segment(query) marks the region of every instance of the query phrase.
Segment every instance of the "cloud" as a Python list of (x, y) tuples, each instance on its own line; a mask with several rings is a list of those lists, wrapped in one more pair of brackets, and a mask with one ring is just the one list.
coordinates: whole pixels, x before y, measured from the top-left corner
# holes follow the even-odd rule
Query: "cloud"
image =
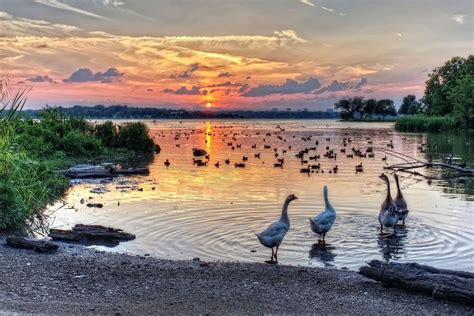
[(81, 68), (72, 73), (68, 79), (62, 80), (65, 82), (75, 82), (73, 83), (82, 82), (93, 82), (110, 83), (118, 80), (125, 73), (121, 73), (115, 68), (110, 68), (106, 71), (102, 73), (103, 72), (98, 72), (94, 73), (88, 68)]
[(397, 32), (394, 34), (399, 37), (403, 37), (403, 35), (401, 33)]
[(459, 24), (464, 24), (465, 22), (465, 17), (467, 16), (463, 15), (454, 15), (448, 18), (448, 19), (452, 20)]
[(220, 78), (225, 77), (229, 77), (234, 76), (229, 72), (223, 72), (219, 74), (218, 77)]
[(87, 16), (102, 19), (108, 19), (104, 17), (78, 8), (77, 8), (67, 4), (59, 0), (34, 0), (34, 2), (47, 6), (54, 8), (68, 11), (81, 14)]
[(300, 0), (300, 3), (305, 4), (309, 6), (315, 7), (315, 4), (311, 2), (308, 0)]
[(321, 10), (322, 9), (329, 12), (333, 12), (336, 10), (327, 7), (321, 6)]
[(310, 78), (305, 82), (299, 83), (295, 80), (291, 79), (287, 79), (286, 82), (280, 85), (260, 85), (251, 89), (242, 95), (248, 97), (258, 97), (265, 96), (273, 94), (287, 94), (304, 93), (308, 93), (322, 86), (317, 78)]
[(336, 80), (334, 80), (331, 84), (324, 87), (314, 92), (314, 94), (320, 94), (328, 92), (336, 92), (350, 90), (358, 90), (364, 86), (368, 84), (368, 82), (367, 78), (361, 78), (359, 82), (353, 83), (355, 82), (340, 82)]
[(209, 87), (238, 87), (242, 86), (242, 84), (237, 82), (233, 83), (229, 81), (225, 82), (217, 84), (213, 84), (206, 86)]
[(32, 77), (25, 80), (28, 81), (36, 83), (46, 82), (50, 83), (54, 82), (52, 81), (54, 80), (47, 75), (43, 76), (39, 75), (34, 77)]
[(167, 88), (163, 90), (162, 91), (162, 92), (171, 94), (182, 95), (205, 95), (207, 94), (207, 90), (200, 91), (200, 87), (196, 86), (192, 86), (191, 89), (186, 88), (188, 87), (183, 86), (175, 90)]
[(199, 65), (198, 63), (194, 63), (189, 66), (189, 68), (178, 74), (173, 74), (169, 77), (174, 78), (187, 79), (191, 77), (193, 72), (197, 71), (199, 69)]
[(0, 11), (0, 24), (2, 29), (1, 33), (3, 38), (7, 37), (26, 36), (53, 37), (63, 36), (80, 35), (82, 30), (74, 26), (61, 24), (56, 24), (41, 20), (35, 20), (13, 16), (3, 11)]

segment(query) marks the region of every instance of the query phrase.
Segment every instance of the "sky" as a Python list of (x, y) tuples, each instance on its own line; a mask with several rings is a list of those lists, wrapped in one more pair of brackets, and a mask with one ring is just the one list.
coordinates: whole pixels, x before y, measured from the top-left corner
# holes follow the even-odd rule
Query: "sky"
[(342, 97), (355, 96), (393, 99), (397, 105), (406, 94), (414, 94), (421, 98), (429, 72), (454, 56), (467, 56), (474, 53), (474, 0), (177, 0), (0, 0), (0, 79), (8, 79), (11, 88), (32, 87), (27, 108), (40, 108), (47, 104), (60, 106), (110, 104), (196, 110), (201, 109), (246, 109), (251, 110), (292, 109), (326, 110)]

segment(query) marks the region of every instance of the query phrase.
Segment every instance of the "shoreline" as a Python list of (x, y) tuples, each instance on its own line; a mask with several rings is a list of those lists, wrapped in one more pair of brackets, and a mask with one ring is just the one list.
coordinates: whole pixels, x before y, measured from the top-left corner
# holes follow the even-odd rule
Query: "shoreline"
[(149, 314), (194, 314), (199, 313), (222, 314), (302, 313), (359, 314), (473, 314), (473, 308), (448, 301), (435, 300), (427, 296), (384, 287), (379, 283), (350, 270), (233, 262), (205, 262), (197, 260), (178, 261), (92, 250), (82, 246), (60, 243), (60, 248), (56, 254), (42, 254), (10, 248), (4, 245), (4, 240), (0, 237), (0, 313), (91, 314), (102, 313)]

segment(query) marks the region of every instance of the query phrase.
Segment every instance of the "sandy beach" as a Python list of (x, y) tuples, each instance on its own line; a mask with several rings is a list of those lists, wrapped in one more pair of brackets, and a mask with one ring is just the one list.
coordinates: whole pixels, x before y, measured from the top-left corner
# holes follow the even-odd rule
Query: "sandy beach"
[(349, 270), (260, 264), (213, 262), (209, 263), (198, 260), (182, 261), (161, 260), (156, 258), (99, 252), (81, 247), (63, 244), (56, 254), (39, 254), (29, 251), (14, 250), (2, 244), (0, 248), (0, 313), (55, 314), (232, 314), (294, 313), (339, 314), (343, 313), (360, 314), (473, 314), (473, 308), (450, 302), (434, 300), (430, 297), (408, 293), (401, 290), (385, 288), (380, 284)]

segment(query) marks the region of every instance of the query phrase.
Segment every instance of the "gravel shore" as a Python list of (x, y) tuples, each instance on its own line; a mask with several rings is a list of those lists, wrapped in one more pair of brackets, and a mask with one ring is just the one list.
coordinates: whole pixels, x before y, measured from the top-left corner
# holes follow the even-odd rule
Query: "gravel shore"
[(260, 264), (189, 261), (173, 261), (119, 254), (98, 252), (80, 247), (62, 244), (60, 250), (54, 254), (39, 254), (29, 251), (14, 250), (0, 244), (0, 313), (69, 314), (253, 314), (273, 313), (280, 314), (292, 313), (341, 314), (473, 314), (473, 308), (454, 303), (434, 300), (427, 296), (411, 294), (400, 290), (387, 288), (352, 271), (323, 268), (313, 268)]

